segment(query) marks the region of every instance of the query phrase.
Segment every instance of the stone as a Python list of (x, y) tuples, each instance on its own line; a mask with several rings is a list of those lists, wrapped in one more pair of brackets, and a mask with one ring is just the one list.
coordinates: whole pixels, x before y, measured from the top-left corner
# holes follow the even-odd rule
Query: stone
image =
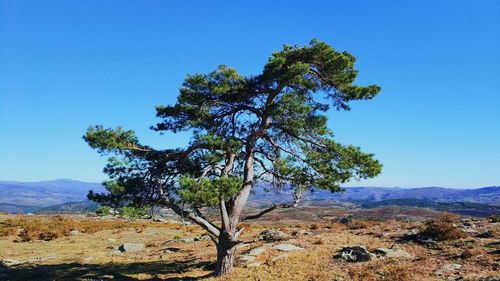
[(452, 273), (456, 270), (461, 269), (463, 266), (460, 264), (455, 263), (451, 263), (449, 264), (445, 264), (438, 269), (434, 274), (437, 276), (441, 276), (448, 275)]
[(288, 257), (288, 254), (286, 253), (282, 253), (284, 254), (281, 254), (272, 258), (271, 261), (273, 261), (273, 262), (278, 260), (283, 259)]
[(74, 236), (79, 235), (79, 231), (77, 230), (71, 230), (69, 234), (72, 236)]
[(265, 250), (263, 247), (256, 247), (258, 248), (254, 248), (249, 250), (244, 253), (244, 254), (249, 255), (255, 256), (260, 254), (266, 251)]
[(243, 255), (239, 257), (241, 258), (240, 259), (244, 261), (252, 261), (256, 259), (256, 257), (254, 256), (247, 255)]
[(195, 240), (196, 241), (210, 241), (211, 239), (209, 235), (201, 235), (203, 236), (196, 237)]
[(4, 265), (7, 266), (13, 266), (17, 265), (22, 264), (22, 262), (17, 260), (11, 259), (4, 259), (0, 262)]
[(279, 244), (272, 247), (272, 248), (277, 250), (286, 252), (291, 251), (301, 250), (305, 249), (291, 244)]
[(169, 248), (162, 249), (162, 252), (166, 254), (176, 253), (177, 252), (181, 251), (181, 249), (180, 248), (168, 247)]
[(121, 252), (132, 252), (141, 250), (145, 248), (145, 245), (142, 243), (125, 243), (118, 247), (118, 250)]
[(397, 249), (382, 248), (378, 248), (374, 251), (375, 253), (388, 258), (411, 258), (411, 255), (407, 252), (403, 250)]
[(344, 217), (340, 219), (339, 222), (339, 223), (343, 224), (347, 224), (352, 221), (352, 218), (350, 217)]
[(88, 263), (89, 262), (95, 259), (92, 257), (87, 257), (83, 259), (83, 261)]
[(343, 247), (338, 253), (335, 257), (338, 258), (344, 259), (345, 261), (352, 262), (365, 262), (371, 260), (376, 257), (375, 255), (367, 251), (365, 247), (361, 246), (349, 246), (347, 247)]
[(195, 238), (191, 237), (187, 237), (185, 238), (181, 238), (177, 240), (177, 241), (185, 243), (191, 243), (195, 242)]
[(294, 236), (298, 236), (302, 235), (307, 236), (312, 234), (312, 233), (307, 231), (303, 229), (299, 229), (295, 231), (291, 234)]
[(260, 234), (259, 239), (260, 240), (262, 240), (266, 242), (271, 242), (282, 241), (290, 239), (290, 237), (285, 233), (279, 230), (265, 230)]

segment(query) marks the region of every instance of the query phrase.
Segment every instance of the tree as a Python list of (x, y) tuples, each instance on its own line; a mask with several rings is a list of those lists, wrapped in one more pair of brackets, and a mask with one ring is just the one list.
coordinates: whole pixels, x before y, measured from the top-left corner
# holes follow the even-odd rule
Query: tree
[[(380, 173), (382, 165), (369, 154), (361, 152), (359, 147), (341, 145), (333, 140), (333, 134), (327, 127), (327, 117), (323, 114), (331, 108), (338, 110), (350, 110), (349, 101), (371, 99), (381, 90), (377, 85), (361, 86), (353, 84), (358, 72), (354, 67), (355, 58), (347, 52), (338, 52), (325, 43), (313, 39), (310, 44), (302, 47), (285, 45), (283, 50), (272, 54), (259, 76), (243, 76), (227, 66), (220, 66), (209, 74), (188, 75), (184, 82), (175, 105), (156, 107), (156, 114), (162, 121), (150, 128), (160, 133), (188, 131), (192, 132), (192, 139), (188, 147), (160, 150), (140, 143), (133, 131), (118, 128), (90, 127), (84, 137), (85, 141), (100, 153), (110, 155), (109, 161), (104, 170), (111, 180), (103, 182), (109, 193), (103, 194), (89, 193), (90, 199), (116, 206), (123, 205), (159, 205), (168, 207), (181, 216), (199, 225), (209, 233), (217, 248), (216, 275), (225, 275), (233, 269), (235, 247), (244, 228), (239, 227), (239, 222), (246, 219), (255, 219), (277, 208), (296, 206), (302, 192), (313, 187), (337, 192), (342, 190), (340, 185), (354, 178), (359, 179), (374, 177)], [(252, 188), (257, 181), (267, 182), (276, 188), (291, 186), (295, 192), (294, 203), (275, 205), (257, 214), (242, 218), (242, 211)], [(207, 207), (216, 209), (220, 217), (218, 221), (210, 221), (205, 212)]]

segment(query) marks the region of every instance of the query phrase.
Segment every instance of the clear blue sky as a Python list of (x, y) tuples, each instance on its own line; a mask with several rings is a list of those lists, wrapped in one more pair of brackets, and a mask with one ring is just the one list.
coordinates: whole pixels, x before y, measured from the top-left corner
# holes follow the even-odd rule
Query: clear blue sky
[(136, 131), (144, 143), (159, 147), (175, 147), (187, 144), (187, 135), (160, 137), (147, 128), (156, 122), (154, 105), (173, 103), (186, 73), (206, 73), (222, 63), (234, 67), (244, 74), (258, 74), (272, 51), (279, 50), (284, 43), (307, 44), (313, 37), (325, 41), (338, 50), (347, 50), (358, 57), (359, 84), (378, 83), (383, 91), (372, 101), (355, 103), (351, 112), (331, 112), (330, 125), (341, 143), (360, 145), (365, 151), (373, 152), (384, 165), (382, 176), (351, 185), (475, 187), (500, 184), (500, 1), (224, 1), (112, 1), (34, 1), (0, 0), (0, 179), (29, 181), (59, 178), (70, 178), (88, 181), (102, 181), (105, 177), (101, 171), (105, 161), (86, 145), (81, 138), (89, 124), (121, 125)]

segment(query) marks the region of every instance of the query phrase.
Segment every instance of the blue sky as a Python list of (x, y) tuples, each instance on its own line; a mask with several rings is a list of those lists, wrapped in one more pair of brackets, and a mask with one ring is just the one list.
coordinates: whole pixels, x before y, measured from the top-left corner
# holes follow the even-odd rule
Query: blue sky
[(147, 128), (156, 122), (154, 105), (174, 103), (185, 74), (209, 72), (221, 63), (234, 67), (244, 74), (258, 74), (271, 52), (279, 50), (284, 43), (306, 45), (313, 37), (326, 42), (339, 50), (347, 50), (358, 58), (359, 84), (377, 83), (383, 90), (374, 100), (355, 103), (351, 112), (331, 112), (329, 123), (339, 142), (359, 145), (366, 151), (373, 152), (384, 165), (383, 173), (377, 178), (349, 185), (476, 187), (500, 184), (500, 1), (271, 1), (206, 1), (28, 1), (0, 0), (0, 179), (29, 181), (59, 178), (70, 178), (88, 181), (102, 181), (105, 177), (101, 171), (105, 162), (80, 139), (89, 125), (122, 126), (136, 131), (144, 143), (160, 148), (182, 146), (189, 140), (187, 135), (159, 136)]

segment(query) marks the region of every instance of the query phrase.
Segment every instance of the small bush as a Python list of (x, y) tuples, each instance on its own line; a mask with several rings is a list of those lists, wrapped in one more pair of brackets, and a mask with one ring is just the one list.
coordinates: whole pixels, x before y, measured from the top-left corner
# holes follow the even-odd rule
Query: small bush
[(149, 209), (150, 208), (144, 207), (140, 208), (134, 207), (123, 207), (119, 209), (120, 213), (124, 218), (133, 219), (141, 218), (142, 217), (148, 215)]
[(426, 226), (422, 233), (423, 234), (430, 236), (434, 238), (439, 241), (451, 240), (463, 238), (467, 237), (466, 233), (458, 229), (455, 225), (458, 221), (458, 216), (454, 215), (455, 214), (443, 213), (437, 220), (433, 220), (426, 223)]
[(96, 214), (104, 216), (112, 214), (111, 213), (111, 207), (107, 206), (101, 206), (96, 210)]
[(363, 220), (351, 220), (346, 224), (347, 228), (352, 229), (364, 229), (369, 227), (372, 225), (369, 221)]
[(464, 259), (469, 259), (477, 256), (480, 255), (484, 254), (484, 251), (480, 250), (482, 249), (471, 248), (467, 248), (462, 252), (463, 253), (459, 256)]
[(492, 215), (488, 217), (491, 223), (496, 223), (500, 222), (500, 215)]

